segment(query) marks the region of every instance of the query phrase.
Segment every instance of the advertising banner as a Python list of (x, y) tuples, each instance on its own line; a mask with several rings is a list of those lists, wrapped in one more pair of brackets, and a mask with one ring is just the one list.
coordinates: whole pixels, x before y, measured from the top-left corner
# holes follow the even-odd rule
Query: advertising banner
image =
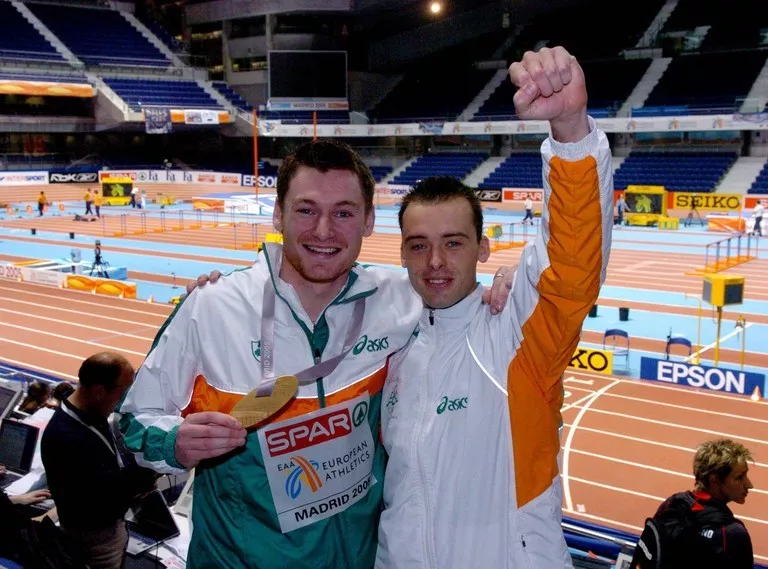
[(743, 195), (737, 194), (723, 194), (719, 193), (707, 194), (679, 192), (668, 192), (668, 208), (689, 210), (693, 208), (701, 210), (724, 211), (740, 211), (742, 206), (742, 201)]
[(524, 201), (529, 198), (534, 202), (543, 202), (544, 190), (527, 188), (503, 188), (503, 202)]
[(502, 189), (474, 189), (475, 193), (481, 202), (502, 202)]
[(35, 185), (48, 184), (49, 180), (48, 171), (20, 172), (6, 171), (8, 172), (0, 172), (0, 185), (15, 186)]
[(696, 365), (686, 362), (662, 360), (654, 358), (642, 357), (640, 375), (641, 379), (668, 383), (742, 395), (751, 395), (757, 387), (762, 391), (765, 386), (765, 375), (722, 367), (713, 367), (705, 365)]
[(574, 353), (568, 367), (576, 369), (609, 375), (612, 375), (613, 355), (610, 351), (596, 349), (584, 348), (579, 346)]
[(71, 173), (61, 172), (49, 172), (49, 184), (68, 183), (96, 183), (98, 180), (98, 173), (94, 172)]

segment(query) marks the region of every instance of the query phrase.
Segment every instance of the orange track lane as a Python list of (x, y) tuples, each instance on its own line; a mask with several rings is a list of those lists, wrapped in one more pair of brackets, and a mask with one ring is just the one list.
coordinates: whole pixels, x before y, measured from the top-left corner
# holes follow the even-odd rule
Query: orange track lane
[(745, 521), (753, 541), (757, 562), (768, 563), (768, 441), (764, 435), (768, 430), (768, 402), (752, 402), (749, 398), (663, 385), (647, 381), (612, 378), (567, 370), (565, 382), (566, 396), (563, 414), (564, 426), (562, 438), (564, 506), (566, 515), (639, 534), (645, 518), (653, 513), (661, 501), (672, 493), (692, 487), (692, 461), (696, 446), (705, 440), (717, 437), (732, 437), (747, 445), (754, 452), (755, 464), (750, 464), (750, 476), (755, 486), (744, 505), (731, 504), (734, 513)]

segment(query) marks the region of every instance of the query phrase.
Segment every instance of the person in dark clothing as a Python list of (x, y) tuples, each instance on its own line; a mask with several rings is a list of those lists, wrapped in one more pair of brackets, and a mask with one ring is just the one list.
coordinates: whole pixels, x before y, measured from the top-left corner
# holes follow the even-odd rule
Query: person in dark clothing
[[(656, 561), (661, 562), (661, 567), (689, 566), (704, 569), (752, 569), (754, 562), (753, 550), (750, 536), (744, 524), (736, 518), (728, 506), (732, 502), (744, 504), (749, 491), (753, 486), (748, 474), (748, 461), (753, 460), (751, 452), (742, 445), (726, 438), (702, 443), (698, 448), (694, 458), (695, 490), (677, 493), (663, 502), (654, 516), (659, 528), (665, 528), (663, 519), (670, 520), (670, 514), (683, 503), (693, 524), (691, 532), (683, 532), (665, 544), (666, 553), (657, 553), (653, 539), (647, 544), (644, 531), (630, 567), (641, 569), (656, 567)], [(670, 564), (672, 556), (676, 561)]]
[(698, 448), (694, 460), (695, 490), (693, 494), (699, 504), (709, 504), (723, 510), (731, 520), (725, 524), (722, 534), (722, 567), (730, 569), (752, 569), (754, 563), (752, 543), (748, 532), (743, 523), (734, 516), (727, 504), (731, 502), (744, 505), (750, 489), (754, 487), (748, 475), (748, 461), (753, 460), (751, 452), (741, 444), (727, 439), (703, 442)]
[(125, 392), (133, 381), (134, 369), (124, 357), (109, 351), (93, 355), (84, 361), (79, 371), (79, 385), (55, 412), (44, 432), (41, 443), (41, 451), (49, 488), (56, 506), (61, 526), (67, 536), (87, 552), (89, 565), (94, 569), (118, 569), (123, 566), (128, 537), (124, 517), (135, 499), (153, 490), (157, 475), (152, 471), (131, 464), (126, 466), (121, 456), (108, 419)]

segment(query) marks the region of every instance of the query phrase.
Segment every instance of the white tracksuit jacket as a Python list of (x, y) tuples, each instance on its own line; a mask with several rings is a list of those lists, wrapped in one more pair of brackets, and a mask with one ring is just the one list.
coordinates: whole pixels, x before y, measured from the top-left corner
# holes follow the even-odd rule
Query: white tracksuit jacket
[(423, 311), (418, 334), (409, 347), (392, 358), (382, 402), (382, 437), (389, 456), (384, 487), (385, 508), (380, 521), (376, 569), (556, 569), (572, 567), (561, 528), (562, 502), (558, 467), (560, 411), (563, 400), (562, 376), (577, 346), (583, 321), (596, 300), (606, 272), (611, 242), (613, 191), (610, 148), (606, 137), (590, 118), (591, 133), (578, 143), (560, 144), (548, 138), (543, 144), (544, 205), (539, 235), (523, 251), (508, 305), (500, 315), (493, 316), (481, 302), (482, 286), (450, 309)]

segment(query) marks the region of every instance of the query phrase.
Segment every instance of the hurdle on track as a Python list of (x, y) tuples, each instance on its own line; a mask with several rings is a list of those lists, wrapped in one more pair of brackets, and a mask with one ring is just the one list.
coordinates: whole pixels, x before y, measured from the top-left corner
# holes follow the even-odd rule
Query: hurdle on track
[(490, 253), (525, 246), (528, 240), (528, 225), (522, 224), (522, 230), (515, 231), (517, 223), (494, 223), (484, 229), (484, 235), (487, 236), (490, 242)]
[[(125, 236), (127, 233), (127, 214), (121, 214), (117, 216), (119, 225), (119, 230), (112, 233), (112, 235), (117, 237), (121, 236)], [(103, 235), (107, 236), (107, 230), (106, 226), (107, 222), (107, 216), (102, 216)], [(110, 219), (114, 216), (110, 216), (109, 215)]]
[(703, 268), (699, 268), (691, 272), (685, 272), (689, 276), (700, 276), (706, 274), (716, 273), (758, 258), (759, 238), (753, 235), (738, 234), (727, 238), (707, 244), (705, 250), (705, 264)]
[(197, 209), (199, 210), (195, 210), (196, 219), (196, 223), (193, 224), (189, 226), (189, 229), (200, 229), (202, 226), (202, 214), (201, 210)]
[(156, 227), (152, 230), (155, 232), (164, 232), (167, 230), (166, 225), (166, 212), (162, 211), (160, 213), (160, 222), (159, 227)]
[(139, 229), (133, 231), (133, 235), (147, 234), (146, 213), (142, 212), (139, 216)]
[(170, 230), (173, 231), (177, 231), (184, 230), (184, 214), (183, 210), (179, 210), (178, 213), (179, 221), (179, 225), (171, 227)]

